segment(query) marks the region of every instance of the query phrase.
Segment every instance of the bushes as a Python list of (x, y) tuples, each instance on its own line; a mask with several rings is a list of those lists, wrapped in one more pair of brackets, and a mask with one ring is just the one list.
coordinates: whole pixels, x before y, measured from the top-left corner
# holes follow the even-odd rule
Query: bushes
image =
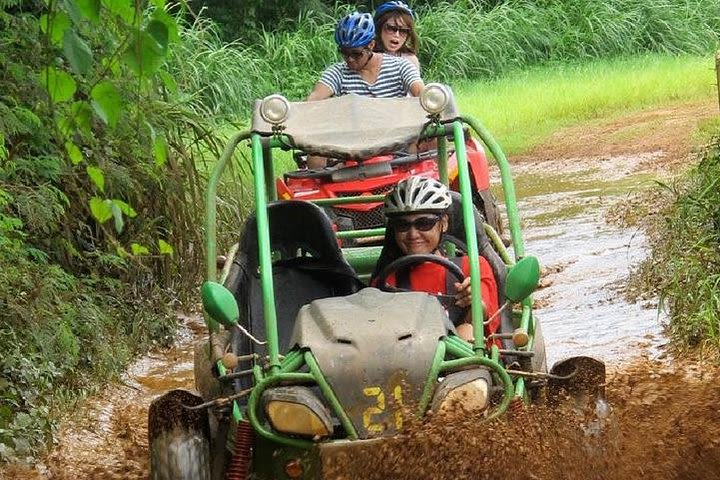
[(151, 345), (170, 342), (175, 326), (167, 307), (156, 292), (146, 292), (138, 299), (127, 284), (106, 278), (93, 277), (79, 278), (68, 273), (56, 265), (28, 258), (19, 248), (3, 249), (0, 259), (0, 361), (0, 460), (26, 457), (38, 453), (49, 440), (56, 415), (67, 400), (80, 393), (94, 390), (98, 385), (123, 371), (128, 361)]
[(670, 197), (669, 207), (663, 212), (658, 223), (651, 228), (652, 252), (648, 259), (641, 267), (641, 272), (646, 280), (644, 284), (653, 286), (653, 293), (659, 294), (670, 309), (670, 332), (679, 345), (694, 347), (707, 342), (720, 350), (720, 130), (698, 163), (678, 185), (666, 188), (666, 197)]

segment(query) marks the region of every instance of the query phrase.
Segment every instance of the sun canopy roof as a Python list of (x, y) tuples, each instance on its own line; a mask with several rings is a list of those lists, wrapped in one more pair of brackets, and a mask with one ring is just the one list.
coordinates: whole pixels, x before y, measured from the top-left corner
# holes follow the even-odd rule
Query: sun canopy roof
[[(409, 145), (416, 142), (428, 120), (428, 114), (424, 111), (417, 97), (389, 98), (364, 97), (352, 94), (314, 102), (291, 102), (289, 118), (285, 123), (283, 133), (292, 139), (295, 147), (308, 153), (337, 158), (360, 159), (405, 149)], [(255, 103), (252, 126), (254, 132), (265, 135), (272, 134), (272, 126), (262, 119), (259, 112), (260, 100)], [(458, 116), (453, 100), (440, 117), (442, 121), (454, 120)]]

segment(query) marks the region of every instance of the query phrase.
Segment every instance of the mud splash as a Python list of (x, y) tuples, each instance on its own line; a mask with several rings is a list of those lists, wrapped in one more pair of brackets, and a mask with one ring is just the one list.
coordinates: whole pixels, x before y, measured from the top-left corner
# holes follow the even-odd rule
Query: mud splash
[(450, 419), (431, 418), (408, 429), (397, 442), (381, 446), (374, 450), (332, 459), (326, 466), (331, 472), (330, 478), (343, 479), (453, 479), (586, 480), (618, 480), (644, 478), (656, 480), (720, 478), (720, 413), (714, 404), (720, 393), (720, 372), (714, 367), (698, 365), (677, 370), (646, 359), (634, 363), (621, 373), (616, 374), (607, 387), (609, 400), (614, 411), (600, 435), (590, 436), (582, 429), (587, 419), (568, 410), (534, 407), (490, 424), (483, 424), (478, 416), (466, 415)]

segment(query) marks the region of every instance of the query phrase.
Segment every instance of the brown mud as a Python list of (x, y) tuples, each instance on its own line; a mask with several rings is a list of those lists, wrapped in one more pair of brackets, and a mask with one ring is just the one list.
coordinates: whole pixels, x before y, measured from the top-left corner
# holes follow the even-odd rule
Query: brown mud
[[(650, 110), (610, 121), (566, 130), (555, 135), (549, 143), (520, 158), (512, 158), (528, 252), (539, 256), (544, 268), (543, 288), (534, 296), (544, 327), (550, 364), (565, 356), (597, 353), (610, 364), (606, 395), (614, 411), (610, 423), (599, 437), (587, 437), (582, 428), (584, 420), (571, 413), (540, 407), (517, 413), (509, 420), (485, 424), (470, 414), (449, 420), (430, 418), (407, 429), (398, 442), (331, 462), (332, 479), (475, 479), (480, 478), (547, 479), (679, 479), (720, 478), (720, 415), (718, 406), (720, 373), (717, 368), (666, 356), (662, 328), (653, 304), (635, 305), (622, 300), (629, 266), (645, 254), (642, 234), (606, 226), (607, 211), (635, 190), (644, 188), (657, 174), (681, 167), (691, 147), (690, 138), (699, 121), (715, 113), (711, 101)], [(147, 412), (151, 400), (169, 388), (192, 387), (192, 343), (202, 330), (201, 319), (186, 317), (176, 349), (154, 352), (131, 367), (122, 382), (78, 405), (62, 424), (52, 451), (32, 468), (12, 466), (0, 470), (0, 479), (148, 479)]]
[(411, 427), (396, 442), (371, 450), (331, 459), (327, 465), (333, 479), (436, 479), (601, 480), (646, 479), (660, 480), (720, 478), (720, 414), (715, 403), (720, 393), (719, 372), (716, 367), (696, 365), (692, 368), (672, 368), (646, 359), (637, 361), (615, 374), (607, 385), (607, 398), (613, 410), (600, 433), (588, 433), (592, 417), (561, 408), (533, 407), (510, 415), (507, 420), (485, 423), (478, 416), (462, 415), (448, 419), (433, 418)]

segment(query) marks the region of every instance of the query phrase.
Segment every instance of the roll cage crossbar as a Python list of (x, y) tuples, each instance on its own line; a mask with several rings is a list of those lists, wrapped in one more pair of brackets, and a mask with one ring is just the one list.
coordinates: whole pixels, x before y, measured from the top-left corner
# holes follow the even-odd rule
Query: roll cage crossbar
[[(268, 356), (266, 368), (262, 369), (256, 364), (253, 371), (257, 383), (248, 400), (247, 417), (257, 432), (268, 438), (286, 445), (305, 448), (311, 446), (313, 442), (276, 434), (262, 425), (257, 416), (261, 394), (267, 388), (280, 382), (291, 381), (317, 384), (350, 438), (357, 438), (357, 434), (310, 351), (296, 348), (282, 358), (280, 354), (273, 282), (268, 212), (268, 202), (277, 200), (272, 150), (294, 148), (292, 138), (283, 134), (265, 135), (247, 131), (233, 135), (213, 170), (208, 183), (206, 202), (206, 225), (207, 281), (218, 281), (216, 233), (217, 190), (221, 175), (240, 142), (249, 141), (251, 149), (259, 255), (259, 268)], [(461, 195), (463, 220), (469, 257), (472, 299), (471, 308), (474, 332), (483, 332), (483, 307), (481, 302), (479, 253), (466, 148), (464, 126), (469, 127), (487, 146), (499, 167), (515, 262), (524, 256), (524, 247), (520, 229), (520, 220), (509, 162), (499, 145), (485, 127), (472, 117), (461, 116), (452, 121), (426, 125), (419, 140), (436, 138), (438, 167), (441, 182), (448, 184), (448, 139), (453, 142), (458, 166), (459, 191)], [(512, 380), (500, 363), (500, 351), (494, 346), (487, 353), (483, 336), (477, 334), (473, 345), (453, 336), (445, 337), (439, 344), (419, 405), (419, 412), (423, 413), (429, 404), (435, 383), (441, 373), (469, 365), (483, 365), (494, 371), (504, 384), (503, 400), (490, 417), (504, 413), (513, 397), (525, 396), (525, 380), (521, 377)], [(316, 204), (322, 206), (382, 202), (384, 195), (372, 195), (312, 200)], [(532, 350), (534, 336), (530, 296), (522, 302), (518, 325), (532, 335), (526, 350)], [(352, 238), (383, 235), (385, 228), (337, 232), (337, 238)], [(368, 265), (371, 260), (361, 255), (348, 257), (349, 263), (357, 268), (358, 264)], [(211, 335), (218, 332), (219, 324), (206, 314), (206, 319)], [(244, 417), (236, 403), (233, 410), (236, 421)], [(502, 258), (509, 264), (514, 263), (505, 251)], [(296, 370), (308, 366), (309, 373), (300, 373)], [(218, 362), (221, 375), (225, 373), (222, 363)], [(446, 355), (454, 357), (446, 361)]]

